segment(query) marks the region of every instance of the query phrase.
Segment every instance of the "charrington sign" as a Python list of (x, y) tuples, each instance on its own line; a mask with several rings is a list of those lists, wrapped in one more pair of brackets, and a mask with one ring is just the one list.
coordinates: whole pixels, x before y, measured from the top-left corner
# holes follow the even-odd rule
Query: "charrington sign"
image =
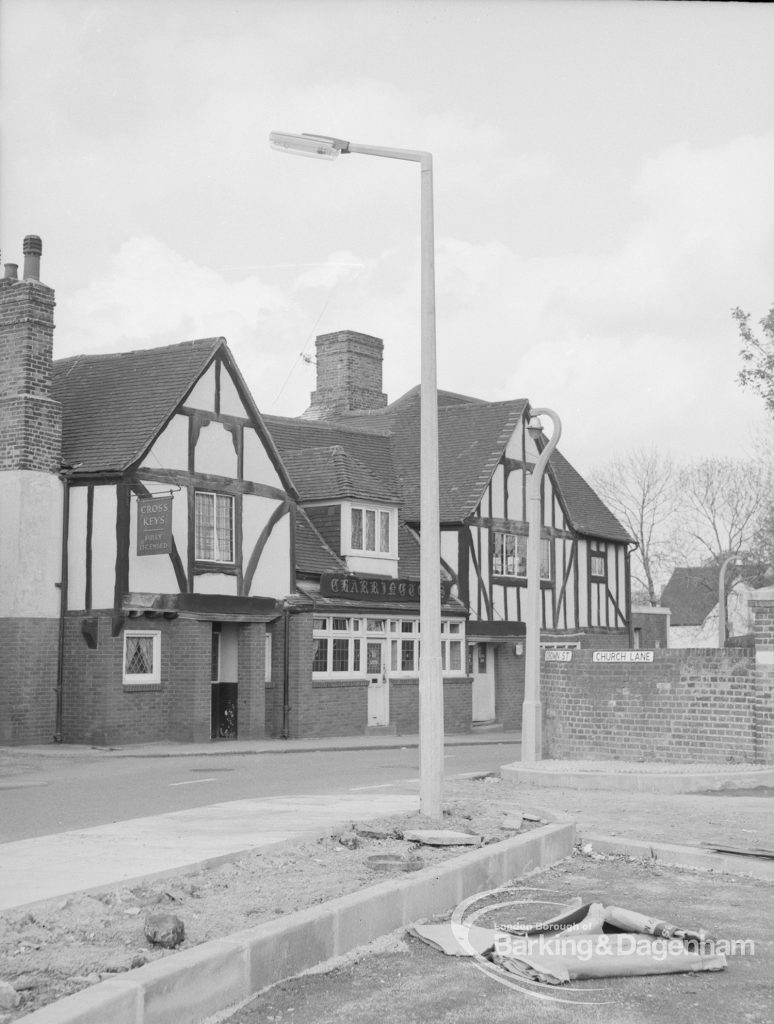
[[(409, 602), (420, 602), (420, 582), (415, 580), (357, 577), (340, 574), (324, 573), (321, 577), (320, 593), (324, 597), (341, 597), (355, 600)], [(451, 581), (441, 581), (441, 598), (444, 603), (449, 600), (451, 589)]]

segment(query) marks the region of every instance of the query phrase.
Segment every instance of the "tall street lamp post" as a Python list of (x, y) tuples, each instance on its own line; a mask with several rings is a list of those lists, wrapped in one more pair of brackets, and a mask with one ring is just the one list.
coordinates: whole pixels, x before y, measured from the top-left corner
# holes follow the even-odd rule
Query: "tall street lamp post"
[(522, 737), (521, 760), (530, 763), (542, 759), (542, 708), (540, 696), (540, 640), (541, 618), (540, 597), (541, 563), (541, 484), (547, 463), (561, 436), (561, 421), (555, 412), (546, 408), (533, 408), (530, 412), (529, 431), (534, 440), (541, 436), (541, 428), (537, 417), (544, 415), (549, 417), (553, 424), (552, 436), (540, 453), (529, 477), (527, 488), (528, 514), (527, 587), (525, 662), (525, 686), (522, 719)]
[(419, 163), (421, 176), (421, 419), (420, 513), (421, 523), (420, 568), (420, 669), (419, 692), (420, 769), (420, 811), (429, 817), (440, 818), (442, 814), (444, 742), (441, 645), (440, 531), (436, 346), (432, 154), (426, 152), (360, 144), (326, 136), (272, 132), (269, 140), (273, 147), (285, 152), (333, 160), (340, 154), (352, 153)]
[(719, 571), (718, 594), (718, 646), (721, 650), (725, 647), (726, 635), (726, 594), (725, 579), (727, 567), (732, 563), (737, 566), (742, 564), (742, 559), (735, 555), (731, 555), (724, 560)]

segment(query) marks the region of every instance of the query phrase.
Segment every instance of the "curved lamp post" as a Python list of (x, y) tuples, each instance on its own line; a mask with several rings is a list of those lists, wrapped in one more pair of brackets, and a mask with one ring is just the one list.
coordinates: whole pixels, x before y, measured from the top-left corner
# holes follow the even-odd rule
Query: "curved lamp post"
[[(542, 415), (548, 416), (553, 422), (553, 434), (541, 452), (529, 477), (527, 488), (528, 513), (527, 588), (525, 662), (525, 685), (522, 718), (522, 733), (521, 762), (533, 762), (542, 758), (542, 707), (540, 697), (540, 640), (541, 618), (540, 597), (541, 485), (546, 465), (561, 436), (561, 421), (555, 412), (546, 408), (531, 408), (530, 421)], [(540, 423), (529, 422), (528, 428), (534, 440), (541, 435)]]
[(742, 559), (736, 555), (730, 555), (723, 562), (719, 571), (718, 592), (718, 646), (721, 650), (725, 647), (726, 635), (726, 598), (725, 577), (727, 568), (730, 564), (739, 565), (743, 564)]
[(420, 625), (419, 716), (420, 750), (420, 807), (422, 814), (440, 819), (442, 811), (444, 740), (441, 648), (440, 534), (436, 349), (432, 154), (426, 152), (360, 144), (326, 136), (272, 132), (269, 140), (273, 148), (293, 154), (333, 160), (341, 154), (359, 154), (419, 163), (421, 176), (421, 436), (420, 505), (421, 528), (420, 549)]

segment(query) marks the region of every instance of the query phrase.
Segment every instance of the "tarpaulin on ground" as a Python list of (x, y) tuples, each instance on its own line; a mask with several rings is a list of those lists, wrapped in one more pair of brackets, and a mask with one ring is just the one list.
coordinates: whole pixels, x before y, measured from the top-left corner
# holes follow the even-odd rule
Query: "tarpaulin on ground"
[(622, 908), (595, 902), (568, 908), (558, 916), (529, 926), (488, 929), (455, 921), (440, 925), (414, 926), (409, 932), (449, 955), (481, 956), (510, 973), (534, 981), (555, 984), (584, 979), (720, 970), (727, 966), (725, 954), (715, 952), (714, 944), (705, 931), (684, 928)]

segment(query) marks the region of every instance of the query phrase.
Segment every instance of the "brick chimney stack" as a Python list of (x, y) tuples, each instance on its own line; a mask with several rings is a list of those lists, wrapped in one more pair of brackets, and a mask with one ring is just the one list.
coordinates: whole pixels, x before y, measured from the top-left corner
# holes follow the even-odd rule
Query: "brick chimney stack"
[(61, 406), (51, 396), (53, 336), (54, 326), (53, 313), (55, 305), (54, 291), (40, 281), (41, 239), (30, 234), (24, 240), (24, 280), (18, 279), (18, 264), (5, 264), (5, 274), (0, 280), (0, 470), (28, 470), (57, 473), (61, 465), (62, 449)]
[(311, 395), (311, 402), (303, 417), (310, 419), (322, 419), (348, 412), (383, 409), (387, 403), (387, 397), (382, 390), (383, 341), (378, 338), (350, 330), (344, 330), (318, 336), (316, 340), (317, 388)]

